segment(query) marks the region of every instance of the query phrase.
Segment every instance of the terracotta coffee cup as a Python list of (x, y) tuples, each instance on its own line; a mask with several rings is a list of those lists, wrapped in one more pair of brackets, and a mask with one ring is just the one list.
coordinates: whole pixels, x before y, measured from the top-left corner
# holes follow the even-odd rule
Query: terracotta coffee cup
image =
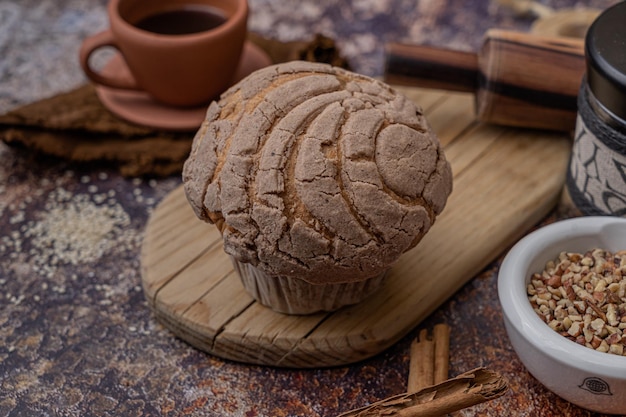
[[(229, 87), (237, 68), (246, 38), (248, 9), (247, 0), (111, 0), (107, 8), (111, 28), (85, 39), (80, 50), (80, 63), (87, 76), (95, 83), (109, 88), (144, 91), (157, 101), (172, 106), (197, 106), (208, 102)], [(95, 70), (90, 63), (90, 58), (95, 51), (107, 46), (116, 48), (121, 54), (132, 76), (128, 78), (114, 77)]]

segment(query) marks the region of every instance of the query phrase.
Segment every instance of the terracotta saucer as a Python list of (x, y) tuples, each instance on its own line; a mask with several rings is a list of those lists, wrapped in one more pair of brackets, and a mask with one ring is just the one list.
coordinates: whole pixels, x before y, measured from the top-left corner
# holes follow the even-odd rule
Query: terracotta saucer
[[(156, 102), (146, 93), (142, 92), (114, 89), (97, 85), (95, 89), (98, 96), (103, 105), (116, 115), (128, 121), (138, 124), (161, 129), (186, 131), (197, 130), (205, 116), (208, 105), (189, 108), (180, 108), (172, 107)], [(254, 71), (272, 64), (271, 59), (261, 48), (250, 42), (245, 42), (242, 58), (233, 81), (235, 83)], [(120, 54), (116, 54), (101, 71), (125, 77), (133, 77)]]

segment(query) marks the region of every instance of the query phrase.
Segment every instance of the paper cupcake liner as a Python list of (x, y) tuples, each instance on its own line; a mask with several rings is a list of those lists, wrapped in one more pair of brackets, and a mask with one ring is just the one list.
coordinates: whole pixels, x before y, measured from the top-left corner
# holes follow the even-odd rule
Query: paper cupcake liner
[(310, 314), (322, 311), (334, 311), (344, 306), (358, 303), (370, 295), (382, 285), (387, 271), (379, 275), (358, 282), (333, 284), (313, 284), (301, 279), (290, 277), (270, 276), (259, 270), (250, 264), (241, 262), (231, 257), (235, 269), (238, 273), (247, 292), (260, 303), (278, 312), (297, 315)]

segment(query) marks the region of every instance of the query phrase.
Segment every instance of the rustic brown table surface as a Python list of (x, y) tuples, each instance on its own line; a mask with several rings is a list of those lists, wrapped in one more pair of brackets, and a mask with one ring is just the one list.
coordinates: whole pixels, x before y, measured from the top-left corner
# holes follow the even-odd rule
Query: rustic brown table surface
[[(496, 291), (498, 260), (468, 283), (417, 328), (394, 346), (370, 359), (349, 366), (308, 370), (279, 369), (231, 362), (212, 357), (178, 340), (153, 318), (142, 291), (139, 258), (143, 231), (150, 213), (161, 199), (181, 183), (178, 175), (165, 178), (124, 178), (111, 168), (78, 166), (0, 145), (0, 416), (179, 416), (331, 416), (404, 391), (407, 382), (409, 343), (421, 330), (442, 322), (451, 325), (451, 376), (481, 365), (500, 372), (509, 380), (511, 390), (500, 399), (459, 412), (464, 416), (586, 416), (593, 415), (551, 394), (526, 371), (512, 349), (503, 327)], [(283, 41), (307, 39), (319, 32), (335, 39), (355, 71), (374, 76), (383, 75), (383, 44), (388, 41), (406, 41), (474, 51), (480, 45), (482, 33), (493, 27), (527, 31), (535, 17), (517, 15), (500, 2), (485, 0), (362, 0), (358, 1), (310, 0), (295, 2), (265, 0), (251, 0), (250, 30)], [(86, 82), (76, 59), (81, 39), (106, 27), (105, 0), (6, 0), (0, 4), (0, 113), (71, 88)], [(603, 8), (615, 1), (552, 0), (540, 2), (557, 10), (572, 5)], [(547, 223), (564, 216), (555, 211), (542, 222)]]

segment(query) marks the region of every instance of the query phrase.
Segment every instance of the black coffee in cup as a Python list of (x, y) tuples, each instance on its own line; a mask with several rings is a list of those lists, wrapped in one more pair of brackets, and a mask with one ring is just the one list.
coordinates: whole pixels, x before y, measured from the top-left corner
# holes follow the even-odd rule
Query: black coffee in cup
[(199, 5), (188, 5), (180, 8), (164, 10), (158, 13), (146, 16), (133, 25), (137, 28), (159, 34), (172, 35), (181, 35), (201, 32), (213, 29), (224, 23), (227, 19), (224, 13), (220, 9), (212, 7)]

